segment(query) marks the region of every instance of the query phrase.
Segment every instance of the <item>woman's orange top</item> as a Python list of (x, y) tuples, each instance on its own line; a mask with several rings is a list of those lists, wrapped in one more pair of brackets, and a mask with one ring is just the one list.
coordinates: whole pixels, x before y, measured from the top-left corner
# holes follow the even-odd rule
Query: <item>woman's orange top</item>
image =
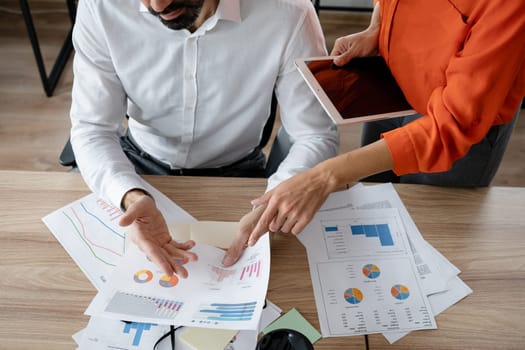
[(449, 170), (453, 162), (465, 155), (473, 144), (480, 142), (492, 126), (510, 122), (525, 94), (525, 1), (519, 0), (426, 0), (380, 0), (381, 22), (379, 49), (410, 104), (422, 117), (407, 125), (383, 134), (394, 161), (394, 172), (398, 175), (419, 172), (437, 172)]

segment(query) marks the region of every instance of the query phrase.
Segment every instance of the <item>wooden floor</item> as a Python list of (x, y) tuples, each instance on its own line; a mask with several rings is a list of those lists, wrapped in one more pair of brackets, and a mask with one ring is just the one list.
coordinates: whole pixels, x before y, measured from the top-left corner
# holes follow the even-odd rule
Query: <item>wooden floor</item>
[[(68, 171), (58, 163), (58, 157), (68, 136), (70, 123), (68, 116), (71, 100), (72, 73), (70, 60), (60, 80), (53, 96), (49, 98), (45, 96), (40, 80), (32, 51), (17, 0), (1, 0), (0, 5), (0, 169), (23, 170)], [(36, 0), (29, 2), (34, 12), (35, 23), (47, 69), (49, 70), (61, 46), (69, 27), (64, 1), (54, 1)], [(501, 166), (492, 185), (525, 186), (525, 113), (522, 112)], [(321, 12), (320, 18), (327, 40), (327, 48), (331, 48), (335, 38), (366, 28), (369, 17), (367, 13)], [(341, 152), (357, 147), (359, 140), (360, 126), (346, 126), (341, 129)]]

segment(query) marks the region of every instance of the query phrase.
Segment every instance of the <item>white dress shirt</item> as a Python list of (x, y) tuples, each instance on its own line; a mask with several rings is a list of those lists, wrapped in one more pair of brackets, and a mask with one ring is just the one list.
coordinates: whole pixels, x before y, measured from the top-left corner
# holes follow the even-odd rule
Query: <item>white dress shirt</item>
[(79, 4), (73, 36), (75, 50), (71, 116), (72, 125), (71, 140), (78, 165), (86, 183), (94, 191), (119, 206), (125, 192), (133, 188), (144, 188), (143, 181), (121, 149), (119, 139), (124, 129), (125, 114), (129, 116), (128, 128), (135, 141), (143, 150), (173, 168), (210, 168), (228, 165), (250, 154), (259, 143), (268, 116), (274, 86), (279, 105), (282, 124), (294, 143), (288, 156), (268, 182), (268, 188), (272, 188), (285, 179), (337, 154), (338, 146), (337, 129), (322, 109), (294, 66), (294, 58), (326, 55), (326, 49), (321, 27), (310, 0), (220, 0), (216, 13), (192, 34), (187, 30), (173, 30), (166, 27), (137, 0), (81, 0)]

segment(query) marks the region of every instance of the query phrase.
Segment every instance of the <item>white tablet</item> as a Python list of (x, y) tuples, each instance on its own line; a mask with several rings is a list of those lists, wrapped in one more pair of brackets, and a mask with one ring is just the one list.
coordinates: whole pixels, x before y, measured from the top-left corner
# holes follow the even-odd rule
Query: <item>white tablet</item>
[(333, 64), (333, 56), (302, 58), (295, 60), (295, 64), (308, 85), (327, 113), (337, 125), (350, 124), (410, 115), (416, 113), (406, 100), (384, 60), (381, 56), (353, 58), (346, 66), (338, 67)]

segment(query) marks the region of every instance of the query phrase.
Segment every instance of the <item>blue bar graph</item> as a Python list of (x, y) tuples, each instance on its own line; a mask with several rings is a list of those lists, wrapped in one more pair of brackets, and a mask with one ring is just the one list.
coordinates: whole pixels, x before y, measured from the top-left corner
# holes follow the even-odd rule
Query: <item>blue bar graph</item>
[(381, 225), (377, 225), (377, 228), (379, 236), (380, 241), (382, 246), (393, 246), (394, 244), (389, 228), (387, 224), (379, 224)]
[(144, 331), (147, 331), (151, 329), (151, 327), (156, 325), (157, 324), (145, 323), (127, 322), (124, 326), (123, 333), (127, 334), (131, 334), (131, 330), (134, 329), (136, 330), (135, 334), (133, 338), (132, 345), (136, 346), (140, 345), (140, 342)]
[(364, 235), (368, 238), (369, 237), (378, 237), (380, 242), (381, 246), (394, 246), (394, 242), (388, 224), (379, 224), (375, 225), (350, 225), (351, 235)]
[(324, 230), (326, 231), (324, 232), (335, 232), (339, 230), (337, 225), (335, 226), (325, 226)]
[(248, 321), (252, 319), (255, 309), (257, 302), (249, 302), (245, 303), (231, 304), (214, 303), (206, 305), (202, 305), (200, 309), (198, 318), (203, 318), (207, 320), (222, 321)]
[(366, 237), (377, 237), (378, 235), (378, 234), (377, 230), (376, 225), (364, 225), (363, 224)]
[(365, 232), (363, 226), (364, 225), (350, 225), (351, 229), (352, 235), (358, 235), (365, 234)]

